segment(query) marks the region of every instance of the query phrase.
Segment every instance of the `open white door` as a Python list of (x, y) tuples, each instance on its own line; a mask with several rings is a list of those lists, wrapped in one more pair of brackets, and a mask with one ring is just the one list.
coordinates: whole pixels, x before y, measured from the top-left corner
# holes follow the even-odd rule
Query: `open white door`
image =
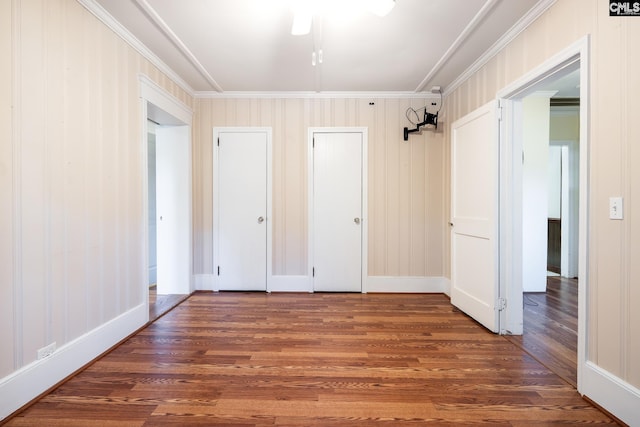
[(362, 292), (363, 188), (363, 134), (359, 132), (313, 132), (313, 251), (313, 291), (336, 292)]
[(191, 237), (192, 233), (191, 212), (191, 156), (189, 126), (157, 126), (156, 131), (156, 173), (157, 255), (157, 294), (187, 294), (191, 292), (191, 280), (192, 250)]
[(266, 131), (244, 131), (225, 131), (217, 133), (215, 152), (217, 153), (217, 242), (214, 257), (218, 286), (219, 290), (267, 291), (267, 251), (268, 213), (267, 193), (268, 135)]
[(451, 131), (451, 175), (452, 179), (451, 212), (451, 303), (494, 332), (499, 332), (499, 315), (498, 238), (498, 213), (499, 169), (498, 121), (496, 113), (497, 100), (489, 103), (453, 123)]

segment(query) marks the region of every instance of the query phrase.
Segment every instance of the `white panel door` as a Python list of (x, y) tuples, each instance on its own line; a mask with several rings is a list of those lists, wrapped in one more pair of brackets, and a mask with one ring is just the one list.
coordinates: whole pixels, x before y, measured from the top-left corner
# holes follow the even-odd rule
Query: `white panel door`
[(451, 169), (452, 178), (451, 215), (451, 264), (452, 283), (451, 290), (451, 303), (494, 332), (499, 332), (499, 312), (496, 305), (499, 296), (497, 224), (498, 202), (498, 147), (496, 102), (491, 102), (457, 121), (452, 124)]
[(189, 126), (157, 126), (156, 131), (156, 188), (157, 242), (157, 294), (187, 294), (191, 292), (191, 255), (192, 251), (191, 238), (192, 229), (191, 224), (191, 158)]
[(221, 132), (219, 136), (218, 157), (218, 208), (219, 222), (218, 251), (216, 271), (220, 290), (266, 290), (267, 252), (267, 134), (263, 132)]
[(314, 133), (313, 156), (313, 285), (314, 291), (347, 292), (361, 292), (362, 288), (362, 165), (363, 139), (362, 133)]

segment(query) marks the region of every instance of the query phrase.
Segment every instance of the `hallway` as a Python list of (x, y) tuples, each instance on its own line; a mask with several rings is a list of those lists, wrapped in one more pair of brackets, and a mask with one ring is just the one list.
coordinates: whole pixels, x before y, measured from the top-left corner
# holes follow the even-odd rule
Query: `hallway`
[(571, 385), (577, 388), (577, 342), (578, 308), (578, 283), (576, 279), (568, 279), (557, 276), (549, 276), (547, 280), (547, 293), (524, 293), (524, 334), (520, 336), (507, 336), (507, 339), (528, 352), (540, 362)]

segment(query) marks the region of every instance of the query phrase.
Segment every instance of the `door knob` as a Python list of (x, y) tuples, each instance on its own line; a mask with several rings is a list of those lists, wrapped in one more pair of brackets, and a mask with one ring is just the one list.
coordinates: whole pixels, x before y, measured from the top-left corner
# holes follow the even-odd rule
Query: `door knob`
[(257, 222), (260, 224), (264, 222), (264, 219), (261, 215), (259, 218), (258, 216)]
[(355, 219), (354, 217), (354, 223), (356, 224), (360, 224), (360, 218), (356, 217)]

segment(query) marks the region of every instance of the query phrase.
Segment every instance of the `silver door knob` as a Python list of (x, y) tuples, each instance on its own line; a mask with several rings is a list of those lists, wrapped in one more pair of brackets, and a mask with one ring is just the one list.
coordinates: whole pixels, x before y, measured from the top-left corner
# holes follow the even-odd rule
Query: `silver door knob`
[(259, 218), (258, 216), (257, 222), (260, 224), (264, 222), (264, 219), (261, 215)]
[(360, 218), (356, 217), (355, 219), (354, 217), (354, 223), (356, 224), (360, 224)]

